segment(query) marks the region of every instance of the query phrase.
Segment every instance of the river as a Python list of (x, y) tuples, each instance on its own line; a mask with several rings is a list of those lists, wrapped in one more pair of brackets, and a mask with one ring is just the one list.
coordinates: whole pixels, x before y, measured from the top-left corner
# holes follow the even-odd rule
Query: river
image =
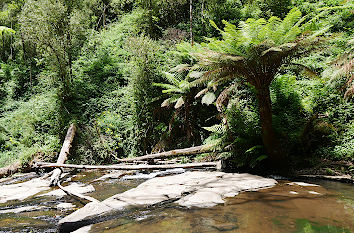
[[(317, 232), (339, 233), (346, 232), (354, 232), (354, 184), (317, 180), (305, 181), (320, 186), (310, 186), (290, 185), (288, 180), (278, 180), (278, 184), (274, 187), (257, 191), (242, 193), (232, 198), (228, 198), (224, 204), (209, 208), (184, 208), (174, 204), (168, 204), (160, 207), (139, 209), (131, 211), (126, 215), (103, 222), (92, 225), (89, 232), (132, 232), (136, 233), (157, 232), (181, 232), (185, 233), (208, 232), (240, 232), (244, 233), (275, 232), (302, 232), (306, 233)], [(12, 200), (0, 205), (0, 232), (56, 232), (56, 227), (59, 220), (84, 205), (67, 196), (61, 198), (35, 195), (22, 201)], [(101, 201), (115, 194), (120, 193), (137, 186), (145, 180), (134, 180), (112, 179), (104, 181), (100, 180), (94, 181), (103, 174), (99, 172), (81, 172), (72, 181), (93, 185), (96, 191), (86, 194)], [(32, 206), (38, 208), (18, 213), (1, 213), (4, 210)], [(75, 209), (58, 209), (57, 204), (67, 202), (75, 205)], [(24, 176), (8, 182), (23, 182), (33, 177)]]

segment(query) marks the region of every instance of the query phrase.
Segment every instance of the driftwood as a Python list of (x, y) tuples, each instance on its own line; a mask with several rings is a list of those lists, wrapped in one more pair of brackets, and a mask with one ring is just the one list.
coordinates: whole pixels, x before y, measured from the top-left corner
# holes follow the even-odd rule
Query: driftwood
[(200, 154), (204, 153), (213, 152), (213, 145), (203, 145), (201, 146), (191, 147), (189, 148), (179, 149), (158, 153), (145, 155), (140, 157), (121, 159), (117, 161), (121, 162), (133, 162), (137, 161), (154, 159), (178, 156), (184, 156)]
[(17, 172), (18, 172), (18, 171), (21, 167), (21, 162), (17, 161), (19, 162), (16, 162), (12, 164), (2, 168), (0, 168), (0, 178), (8, 176), (13, 174)]
[[(75, 134), (76, 130), (76, 128), (74, 124), (71, 124), (68, 130), (62, 147), (57, 161), (57, 164), (64, 164), (67, 159), (67, 157), (69, 154)], [(55, 169), (51, 177), (50, 182), (50, 186), (54, 186), (58, 183), (62, 170), (58, 168), (56, 169)]]
[(51, 167), (64, 168), (85, 169), (90, 169), (111, 170), (156, 170), (163, 169), (184, 168), (204, 168), (213, 167), (217, 169), (219, 169), (220, 165), (220, 162), (210, 162), (198, 163), (176, 164), (154, 165), (84, 165), (66, 164), (52, 163), (48, 163), (38, 162), (35, 166), (42, 167)]

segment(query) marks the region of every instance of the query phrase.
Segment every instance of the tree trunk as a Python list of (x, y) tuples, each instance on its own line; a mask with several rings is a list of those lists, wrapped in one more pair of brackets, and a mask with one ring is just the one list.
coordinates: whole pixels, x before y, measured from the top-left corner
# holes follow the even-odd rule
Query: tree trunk
[(190, 0), (190, 37), (192, 47), (194, 45), (193, 32), (193, 0)]
[(189, 147), (191, 148), (178, 149), (159, 153), (151, 154), (146, 155), (133, 158), (130, 158), (120, 159), (119, 162), (132, 162), (145, 160), (161, 158), (175, 157), (180, 156), (196, 155), (199, 154), (213, 152), (213, 146), (215, 145), (201, 145), (203, 146)]
[(272, 108), (271, 103), (269, 86), (265, 86), (267, 87), (262, 87), (258, 88), (256, 87), (258, 103), (259, 107), (260, 118), (262, 138), (263, 143), (267, 152), (270, 157), (270, 159), (274, 161), (275, 162), (280, 162), (280, 155), (277, 150), (277, 142), (275, 137), (273, 128), (272, 123)]
[[(57, 161), (57, 164), (64, 164), (67, 159), (68, 154), (69, 155), (73, 140), (75, 135), (76, 129), (75, 124), (71, 124), (71, 125), (68, 130), (61, 150)], [(57, 184), (59, 181), (62, 170), (58, 168), (59, 169), (55, 169), (52, 176), (50, 180), (50, 186), (57, 185)]]
[(17, 172), (18, 172), (18, 171), (21, 167), (21, 162), (18, 161), (14, 163), (5, 167), (1, 168), (0, 169), (0, 178), (8, 176), (13, 174)]

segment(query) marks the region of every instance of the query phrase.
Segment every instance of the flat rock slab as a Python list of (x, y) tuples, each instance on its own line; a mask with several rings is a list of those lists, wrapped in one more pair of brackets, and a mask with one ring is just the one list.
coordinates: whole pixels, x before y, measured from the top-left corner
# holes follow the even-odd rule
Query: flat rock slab
[(149, 205), (172, 199), (178, 199), (176, 203), (183, 206), (190, 207), (209, 207), (224, 203), (224, 198), (234, 196), (243, 191), (254, 191), (260, 189), (274, 186), (277, 182), (276, 180), (249, 174), (243, 174), (216, 172), (184, 172), (186, 173), (164, 177), (156, 177), (141, 184), (137, 187), (120, 194), (111, 197), (101, 202), (92, 202), (64, 218), (59, 221), (59, 230), (63, 232), (69, 232), (85, 225), (90, 224), (90, 219), (103, 215), (112, 211), (122, 210), (130, 206)]
[(46, 208), (45, 206), (27, 206), (25, 207), (21, 207), (13, 209), (0, 210), (0, 214), (12, 213), (16, 213), (17, 215), (17, 213), (33, 211), (40, 210)]
[(59, 204), (55, 207), (59, 210), (63, 210), (61, 211), (65, 210), (69, 210), (74, 208), (75, 207), (77, 206), (71, 203), (61, 203)]
[(4, 185), (0, 185), (0, 203), (4, 203), (11, 200), (23, 200), (40, 192), (43, 191), (50, 189), (49, 186), (49, 181), (41, 179), (42, 178), (36, 178), (26, 182), (14, 184)]

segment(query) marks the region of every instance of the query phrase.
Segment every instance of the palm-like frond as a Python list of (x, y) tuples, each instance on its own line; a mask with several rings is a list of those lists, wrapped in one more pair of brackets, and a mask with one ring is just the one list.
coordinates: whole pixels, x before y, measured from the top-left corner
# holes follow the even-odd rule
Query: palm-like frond
[(181, 105), (182, 107), (185, 102), (183, 98), (183, 96), (182, 96), (178, 98), (175, 105), (175, 109), (177, 109), (181, 107)]
[(226, 130), (226, 129), (225, 125), (221, 124), (217, 124), (209, 127), (204, 127), (202, 128), (210, 132), (219, 134), (223, 134)]
[(174, 86), (178, 86), (180, 81), (175, 74), (174, 74), (167, 72), (163, 72), (165, 76), (164, 77), (168, 83), (169, 82), (171, 84), (176, 85)]
[(228, 22), (224, 21), (225, 26), (223, 30), (216, 27), (215, 23), (212, 23), (222, 35), (222, 39), (208, 39), (208, 43), (204, 45), (204, 49), (200, 52), (192, 52), (192, 55), (198, 59), (198, 68), (205, 71), (203, 75), (192, 82), (194, 86), (210, 85), (217, 86), (222, 82), (237, 77), (243, 77), (253, 85), (269, 85), (272, 80), (285, 59), (293, 55), (301, 48), (307, 46), (315, 40), (313, 39), (329, 30), (329, 26), (316, 31), (309, 31), (309, 27), (327, 12), (322, 12), (314, 17), (303, 16), (297, 8), (293, 8), (283, 20), (276, 17), (272, 17), (268, 20), (262, 19), (250, 19), (240, 23), (238, 27)]

